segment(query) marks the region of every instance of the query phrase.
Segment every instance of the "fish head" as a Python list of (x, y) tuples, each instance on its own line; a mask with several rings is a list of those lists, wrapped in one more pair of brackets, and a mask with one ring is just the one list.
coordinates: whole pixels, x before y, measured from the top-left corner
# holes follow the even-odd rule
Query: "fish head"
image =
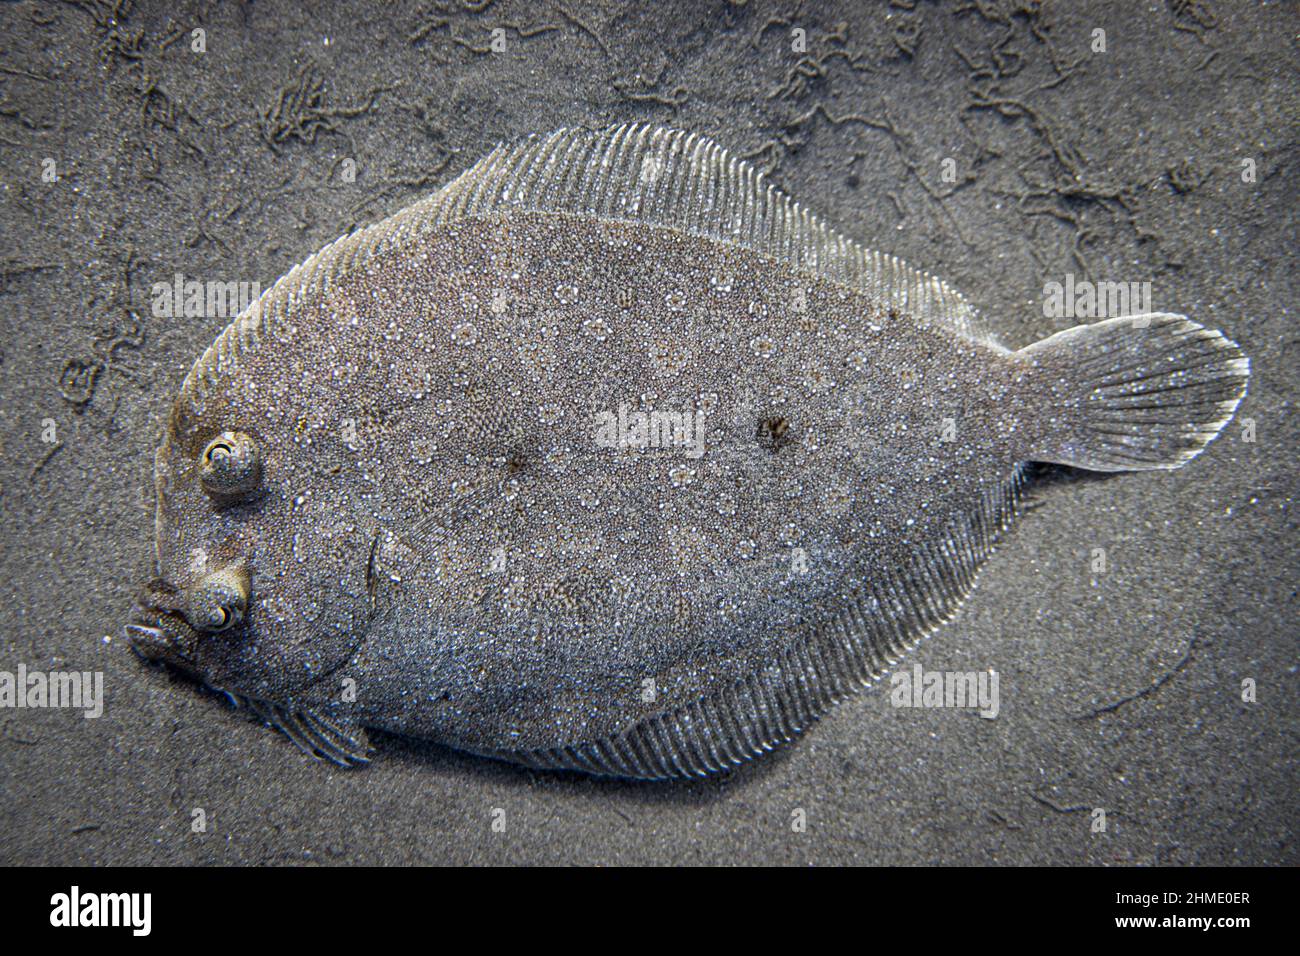
[(294, 440), (294, 430), (250, 425), (255, 415), (224, 402), (222, 408), (172, 415), (167, 436), (155, 459), (155, 574), (138, 590), (136, 619), (125, 631), (135, 650), (146, 660), (164, 662), (219, 690), (283, 704), (318, 697), (322, 682), (353, 657), (368, 627), (373, 604), (370, 576), (374, 537), (363, 521), (348, 519), (346, 482), (313, 481), (320, 469)]

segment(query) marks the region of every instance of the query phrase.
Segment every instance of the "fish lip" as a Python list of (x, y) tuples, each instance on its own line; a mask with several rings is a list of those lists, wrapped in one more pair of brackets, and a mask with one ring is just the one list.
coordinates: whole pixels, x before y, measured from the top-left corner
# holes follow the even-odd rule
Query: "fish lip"
[[(159, 606), (141, 596), (137, 600), (130, 622), (124, 625), (122, 631), (124, 637), (138, 656), (147, 661), (168, 661), (183, 662), (188, 658), (177, 637), (177, 625), (185, 622), (178, 610)], [(168, 626), (168, 618), (174, 619), (172, 626)]]
[(129, 642), (132, 649), (136, 654), (146, 660), (155, 661), (168, 658), (176, 654), (179, 650), (174, 640), (163, 627), (147, 623), (133, 622), (123, 626), (122, 631), (123, 637)]
[(171, 643), (162, 629), (151, 626), (136, 624), (126, 624), (122, 630), (123, 636), (137, 654), (149, 660), (153, 660), (161, 656), (158, 652), (164, 648), (169, 647)]

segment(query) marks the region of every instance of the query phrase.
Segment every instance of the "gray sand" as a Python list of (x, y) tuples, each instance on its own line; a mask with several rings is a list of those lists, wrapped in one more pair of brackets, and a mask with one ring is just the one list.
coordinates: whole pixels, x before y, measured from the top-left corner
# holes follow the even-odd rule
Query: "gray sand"
[[(1297, 786), (1295, 427), (1296, 67), (1294, 6), (1131, 3), (1045, 4), (1041, 13), (1008, 17), (967, 4), (851, 4), (772, 2), (539, 3), (405, 4), (360, 19), (341, 4), (142, 4), (116, 19), (109, 1), (0, 6), (0, 267), (0, 498), (3, 502), (0, 667), (103, 671), (107, 712), (95, 721), (68, 710), (0, 710), (0, 863), (811, 863), (1296, 864)], [(1250, 393), (1225, 435), (1183, 471), (1107, 477), (1051, 472), (955, 621), (923, 644), (915, 660), (932, 669), (999, 671), (1002, 709), (994, 721), (964, 711), (895, 709), (879, 687), (838, 707), (797, 745), (724, 778), (679, 785), (632, 784), (529, 772), (386, 736), (373, 766), (354, 773), (317, 763), (192, 685), (142, 667), (118, 634), (150, 558), (152, 456), (168, 406), (190, 365), (226, 320), (153, 316), (150, 287), (174, 276), (269, 283), (339, 233), (404, 207), (505, 138), (554, 126), (650, 120), (710, 134), (769, 169), (780, 184), (849, 233), (949, 278), (1024, 344), (1074, 323), (1042, 316), (1042, 283), (1065, 275), (1152, 283), (1153, 307), (1181, 312), (1236, 339), (1254, 362)], [(793, 25), (806, 29), (807, 57), (790, 51)], [(1107, 810), (1107, 831), (1091, 833), (1093, 807)], [(1090, 52), (1094, 28), (1106, 30), (1107, 53)], [(205, 28), (206, 52), (192, 51), (190, 29)], [(1108, 571), (1090, 569), (1096, 547), (1107, 549)], [(1241, 701), (1245, 678), (1258, 683), (1258, 702)], [(944, 157), (955, 159), (956, 183), (942, 180)], [(206, 812), (206, 833), (191, 832), (196, 807)], [(1254, 159), (1255, 181), (1242, 182), (1242, 159)], [(60, 180), (41, 180), (49, 157)], [(489, 50), (498, 25), (506, 51)]]

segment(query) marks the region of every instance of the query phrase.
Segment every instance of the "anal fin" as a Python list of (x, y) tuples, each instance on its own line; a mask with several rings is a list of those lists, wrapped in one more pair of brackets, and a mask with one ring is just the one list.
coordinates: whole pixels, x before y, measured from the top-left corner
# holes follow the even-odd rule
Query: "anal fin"
[(729, 686), (647, 718), (617, 734), (546, 749), (494, 752), (489, 755), (544, 770), (578, 770), (593, 774), (652, 780), (698, 777), (732, 768), (795, 738), (839, 700), (879, 679), (924, 637), (952, 618), (973, 587), (980, 567), (992, 551), (999, 536), (1020, 511), (1025, 469), (1017, 465), (1005, 481), (986, 489), (974, 512), (952, 523), (943, 539), (919, 546), (910, 562), (871, 580), (860, 581), (855, 598), (831, 622), (810, 631), (763, 666)]

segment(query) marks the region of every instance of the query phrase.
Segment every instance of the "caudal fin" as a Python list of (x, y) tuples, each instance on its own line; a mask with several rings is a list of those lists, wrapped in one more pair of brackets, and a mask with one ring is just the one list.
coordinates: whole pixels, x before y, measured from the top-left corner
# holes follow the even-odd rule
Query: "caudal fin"
[(1099, 471), (1174, 469), (1195, 457), (1227, 425), (1245, 392), (1250, 364), (1237, 345), (1215, 330), (1205, 328), (1180, 315), (1155, 313), (1122, 317), (1070, 328), (1020, 350), (1016, 355), (1032, 363), (1051, 396), (1052, 409), (1043, 409), (1050, 421), (1032, 458)]

